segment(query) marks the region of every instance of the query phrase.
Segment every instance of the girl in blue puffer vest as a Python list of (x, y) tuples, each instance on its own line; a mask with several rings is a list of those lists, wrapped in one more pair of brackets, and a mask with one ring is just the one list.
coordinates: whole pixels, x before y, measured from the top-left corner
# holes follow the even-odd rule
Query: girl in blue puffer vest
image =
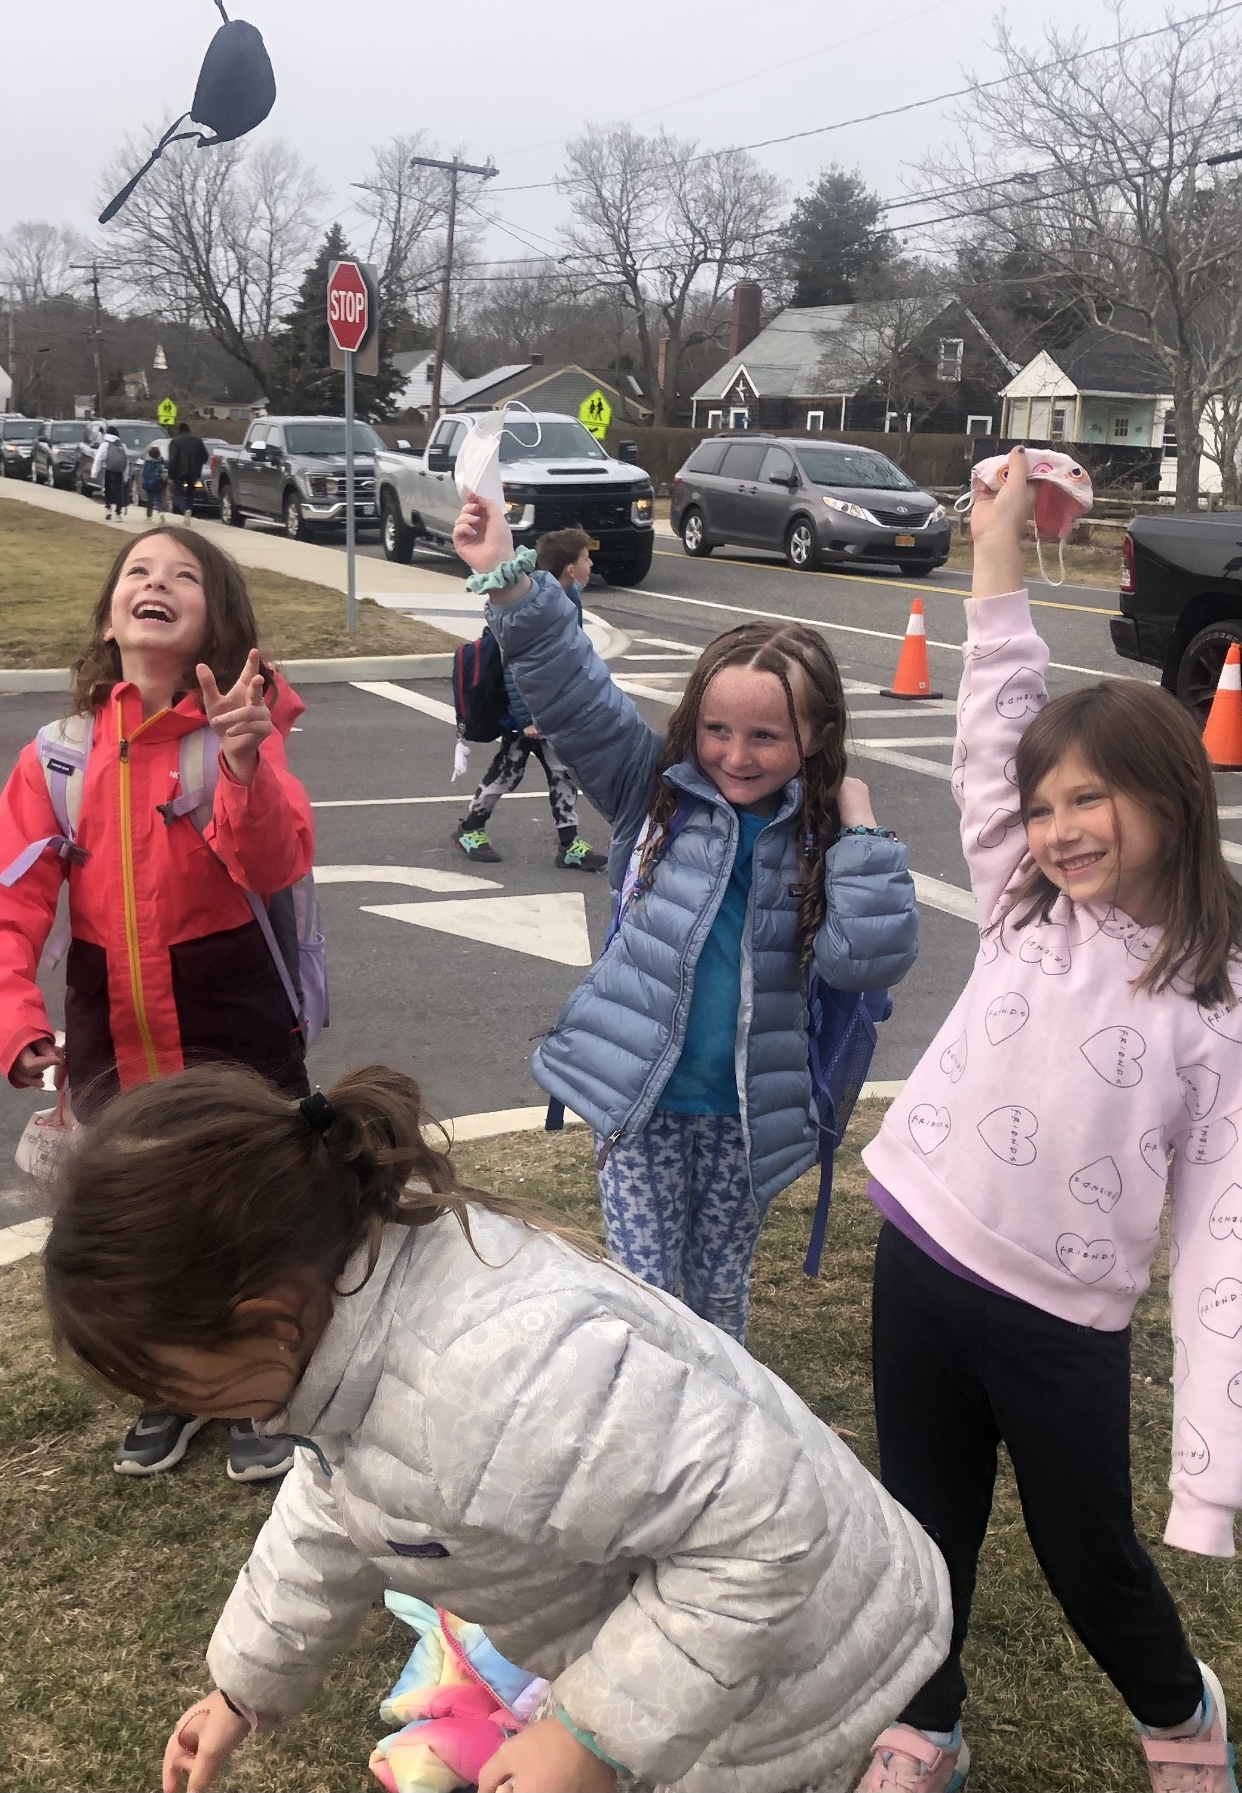
[(846, 776), (844, 696), (835, 660), (819, 633), (800, 625), (746, 624), (719, 637), (701, 654), (664, 738), (648, 725), (594, 652), (562, 587), (514, 545), (500, 508), (472, 495), (457, 520), (453, 545), (475, 572), (467, 588), (488, 593), (487, 617), (522, 696), (589, 798), (613, 826), (609, 879), (619, 893), (633, 854), (632, 888), (620, 928), (538, 1048), (531, 1067), (538, 1083), (593, 1126), (608, 1250), (635, 1274), (682, 1297), (691, 1308), (740, 1340), (746, 1328), (751, 1259), (770, 1199), (815, 1163), (818, 1148), (808, 1064), (806, 986), (811, 965), (831, 988), (848, 991), (878, 990), (903, 978), (917, 955), (917, 919), (905, 848), (875, 822), (865, 784)]

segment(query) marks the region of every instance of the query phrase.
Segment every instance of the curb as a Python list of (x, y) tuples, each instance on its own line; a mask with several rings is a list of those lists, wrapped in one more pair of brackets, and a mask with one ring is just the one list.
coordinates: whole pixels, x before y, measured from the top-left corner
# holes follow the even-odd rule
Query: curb
[[(454, 661), (451, 653), (420, 654), (277, 662), (279, 669), (292, 685), (387, 679), (443, 678), (451, 675)], [(0, 696), (34, 692), (66, 692), (69, 687), (69, 668), (0, 669)]]

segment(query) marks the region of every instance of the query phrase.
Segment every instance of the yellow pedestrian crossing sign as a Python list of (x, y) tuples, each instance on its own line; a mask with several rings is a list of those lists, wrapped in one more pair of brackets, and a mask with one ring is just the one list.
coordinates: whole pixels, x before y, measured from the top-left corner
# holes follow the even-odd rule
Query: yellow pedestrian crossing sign
[(578, 419), (592, 435), (602, 442), (610, 425), (612, 418), (612, 408), (601, 390), (597, 388), (584, 399), (578, 410)]
[(163, 398), (157, 408), (157, 419), (160, 424), (166, 427), (170, 427), (177, 422), (177, 405), (169, 398)]

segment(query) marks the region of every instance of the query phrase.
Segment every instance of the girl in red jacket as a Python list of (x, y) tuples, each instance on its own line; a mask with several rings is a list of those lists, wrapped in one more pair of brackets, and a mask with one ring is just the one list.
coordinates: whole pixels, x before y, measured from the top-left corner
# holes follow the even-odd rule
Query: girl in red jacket
[[(285, 764), (284, 738), (304, 706), (258, 655), (256, 622), (239, 568), (210, 542), (182, 528), (166, 527), (142, 534), (119, 552), (95, 606), (90, 635), (73, 668), (73, 709), (94, 722), (73, 847), (66, 853), (37, 746), (24, 749), (0, 799), (0, 865), (13, 867), (35, 842), (46, 847), (0, 894), (0, 1063), (16, 1088), (36, 1087), (49, 1067), (63, 1065), (77, 1118), (89, 1122), (116, 1092), (211, 1059), (250, 1065), (293, 1097), (309, 1093), (299, 1024), (246, 892), (266, 898), (303, 878), (313, 863), (313, 827), (307, 794)], [(117, 1454), (118, 1472), (149, 1475), (179, 1462), (200, 1421), (153, 1411), (142, 1415)], [(176, 815), (183, 737), (203, 729), (205, 720), (218, 739), (219, 771), (210, 818), (201, 834), (189, 815)], [(58, 1050), (35, 975), (66, 879), (72, 940), (67, 955), (64, 1051)], [(282, 1473), (293, 1453), (254, 1437), (247, 1424), (230, 1435), (229, 1474), (253, 1481)]]

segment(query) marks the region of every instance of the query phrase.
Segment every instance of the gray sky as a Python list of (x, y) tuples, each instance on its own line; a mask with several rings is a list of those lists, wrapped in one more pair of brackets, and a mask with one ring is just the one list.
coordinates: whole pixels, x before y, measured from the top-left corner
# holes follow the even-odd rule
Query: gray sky
[[(983, 79), (994, 72), (986, 0), (750, 0), (475, 0), (472, 6), (404, 0), (227, 0), (230, 16), (247, 18), (263, 31), (279, 83), (275, 111), (250, 141), (280, 136), (315, 166), (333, 196), (324, 210), (351, 229), (350, 182), (364, 177), (371, 143), (421, 128), (447, 153), (459, 148), (474, 162), (493, 157), (501, 172), (488, 191), (488, 209), (526, 242), (492, 228), (483, 253), (492, 258), (548, 247), (566, 210), (555, 190), (505, 191), (553, 179), (561, 165), (563, 143), (589, 122), (631, 121), (642, 130), (664, 125), (707, 146), (747, 144), (959, 87), (963, 67)], [(99, 174), (128, 131), (155, 138), (150, 128), (189, 105), (200, 60), (220, 18), (211, 0), (178, 0), (149, 7), (116, 0), (0, 0), (5, 73), (0, 108), (0, 231), (22, 218), (44, 218), (90, 231), (100, 206)], [(884, 196), (901, 194), (919, 157), (951, 134), (942, 108), (929, 107), (895, 119), (839, 130), (755, 152), (798, 193), (832, 160), (854, 167)], [(1024, 40), (1038, 44), (1042, 19), (1101, 41), (1110, 34), (1111, 16), (1100, 0), (1044, 0), (1015, 21)], [(1130, 30), (1162, 23), (1166, 0), (1131, 0), (1125, 16)]]

